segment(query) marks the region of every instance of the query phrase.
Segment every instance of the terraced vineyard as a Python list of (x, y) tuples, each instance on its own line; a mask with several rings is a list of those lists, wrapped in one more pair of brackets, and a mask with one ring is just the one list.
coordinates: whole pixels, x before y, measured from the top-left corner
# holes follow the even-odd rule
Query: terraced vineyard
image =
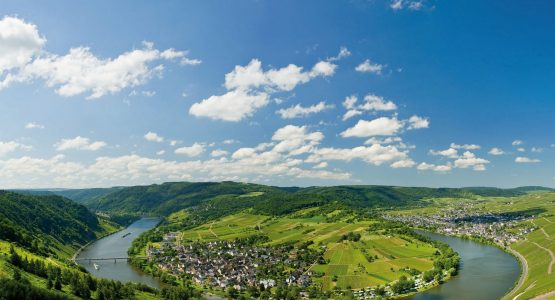
[[(178, 244), (206, 243), (224, 240), (230, 241), (257, 235), (267, 236), (268, 240), (259, 246), (274, 246), (286, 244), (310, 244), (313, 249), (322, 250), (323, 260), (311, 262), (305, 273), (311, 275), (312, 282), (323, 291), (359, 289), (387, 284), (397, 280), (402, 276), (411, 276), (410, 270), (421, 272), (433, 269), (433, 259), (437, 249), (433, 246), (411, 237), (399, 234), (387, 233), (380, 225), (382, 221), (366, 219), (358, 220), (353, 213), (338, 210), (320, 214), (317, 207), (298, 211), (292, 214), (276, 217), (256, 214), (251, 211), (246, 211), (224, 217), (178, 233)], [(178, 211), (167, 218), (170, 222), (180, 220), (187, 214)], [(148, 247), (161, 247), (161, 243), (150, 243)], [(344, 237), (358, 235), (359, 239), (353, 240)]]

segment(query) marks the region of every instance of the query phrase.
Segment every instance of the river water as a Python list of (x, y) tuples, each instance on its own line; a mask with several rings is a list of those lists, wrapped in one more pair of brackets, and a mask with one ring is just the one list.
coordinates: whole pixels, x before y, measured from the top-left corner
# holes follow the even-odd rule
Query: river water
[[(133, 240), (137, 238), (140, 234), (155, 227), (160, 221), (160, 219), (152, 218), (143, 218), (133, 223), (125, 229), (97, 241), (86, 247), (77, 257), (77, 259), (90, 258), (101, 258), (128, 257), (127, 251)], [(138, 282), (143, 283), (155, 288), (160, 288), (160, 282), (153, 277), (143, 273), (125, 260), (119, 260), (115, 262), (111, 260), (105, 261), (78, 261), (78, 263), (84, 267), (92, 274), (96, 276), (111, 279), (118, 280), (122, 282)], [(98, 264), (98, 269), (94, 268), (94, 264)]]
[(458, 275), (453, 277), (443, 284), (426, 291), (407, 298), (411, 300), (434, 300), (438, 299), (455, 300), (489, 300), (498, 299), (511, 290), (513, 286), (518, 279), (520, 274), (520, 267), (516, 258), (509, 254), (493, 246), (485, 245), (472, 241), (421, 231), (417, 232), (436, 240), (444, 242), (450, 245), (461, 256), (461, 265)]

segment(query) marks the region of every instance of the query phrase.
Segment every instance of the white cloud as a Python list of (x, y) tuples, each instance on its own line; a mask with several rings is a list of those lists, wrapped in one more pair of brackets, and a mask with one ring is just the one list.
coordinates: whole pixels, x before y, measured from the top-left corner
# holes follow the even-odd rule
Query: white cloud
[(53, 145), (57, 151), (74, 150), (79, 150), (96, 151), (108, 145), (103, 141), (96, 141), (92, 142), (89, 138), (78, 136), (71, 139), (63, 139), (59, 142)]
[[(46, 38), (41, 37), (36, 26), (16, 17), (4, 16), (0, 21), (0, 76), (13, 69), (20, 68), (24, 66), (32, 60), (40, 51), (46, 42)], [(2, 86), (2, 78), (0, 77), (0, 89)]]
[(359, 120), (357, 124), (353, 127), (348, 129), (341, 133), (341, 137), (359, 137), (382, 136), (388, 136), (397, 134), (403, 127), (403, 123), (395, 118), (381, 117), (371, 121)]
[(416, 163), (411, 159), (407, 159), (403, 160), (397, 161), (391, 164), (390, 167), (395, 169), (398, 168), (412, 168)]
[(274, 146), (273, 151), (280, 153), (288, 153), (291, 155), (297, 155), (308, 152), (313, 150), (314, 146), (318, 145), (324, 138), (324, 135), (320, 132), (308, 132), (306, 126), (300, 126), (288, 125), (277, 130), (272, 137), (272, 140), (279, 142)]
[(341, 47), (339, 52), (337, 56), (326, 59), (329, 61), (337, 61), (342, 59), (351, 55), (351, 52), (345, 47)]
[(223, 95), (213, 95), (194, 104), (189, 108), (189, 113), (198, 117), (206, 117), (217, 120), (229, 121), (236, 122), (253, 115), (255, 111), (265, 106), (269, 103), (270, 94), (282, 91), (290, 91), (300, 84), (306, 83), (312, 79), (318, 77), (328, 77), (334, 74), (337, 67), (338, 66), (328, 61), (320, 61), (315, 64), (310, 71), (304, 71), (302, 67), (292, 64), (286, 66), (278, 69), (263, 70), (261, 61), (257, 59), (253, 59), (245, 66), (235, 66), (234, 70), (225, 75), (225, 86), (228, 91)]
[(165, 154), (165, 150), (161, 150), (156, 152), (157, 155), (161, 155)]
[(28, 129), (44, 129), (45, 127), (44, 125), (34, 122), (28, 122), (27, 124), (26, 122), (25, 128)]
[(502, 149), (495, 147), (493, 149), (492, 147), (488, 153), (491, 155), (497, 156), (505, 154), (505, 153)]
[(231, 139), (227, 139), (225, 140), (221, 143), (226, 144), (227, 144), (227, 145), (239, 143), (239, 141), (237, 140)]
[(391, 145), (384, 146), (379, 144), (375, 144), (368, 147), (362, 146), (351, 148), (321, 148), (317, 149), (307, 158), (306, 162), (310, 162), (315, 163), (323, 161), (331, 160), (350, 161), (355, 159), (359, 159), (373, 165), (381, 165), (385, 163), (394, 163), (400, 161), (405, 161), (405, 162), (396, 164), (395, 167), (408, 164), (407, 160), (409, 159), (407, 153), (396, 148), (395, 146)]
[(481, 148), (481, 146), (480, 145), (472, 144), (466, 144), (460, 145), (453, 143), (451, 143), (450, 147), (456, 149), (472, 150), (476, 150)]
[(10, 153), (15, 151), (19, 149), (24, 150), (30, 150), (32, 147), (14, 141), (4, 142), (0, 141), (0, 157), (3, 157)]
[(371, 94), (369, 94), (364, 97), (364, 99), (366, 102), (359, 107), (359, 109), (371, 111), (373, 110), (378, 111), (387, 111), (396, 110), (397, 108), (396, 104), (391, 101), (386, 100), (382, 97), (377, 95)]
[(440, 156), (444, 156), (450, 158), (458, 158), (458, 152), (456, 149), (452, 148), (448, 148), (448, 149), (440, 151), (437, 151), (431, 150), (428, 152), (432, 155)]
[(314, 168), (317, 169), (327, 168), (328, 167), (328, 163), (326, 162), (321, 162), (316, 165), (312, 167)]
[(526, 152), (526, 149), (522, 147), (520, 147), (516, 149), (518, 152)]
[(532, 158), (524, 157), (516, 157), (515, 160), (516, 163), (540, 163), (541, 161), (542, 160)]
[(243, 90), (238, 89), (230, 91), (223, 95), (219, 96), (212, 96), (198, 103), (194, 103), (190, 108), (189, 113), (198, 117), (207, 117), (212, 119), (237, 122), (247, 117), (252, 116), (253, 113), (260, 108), (266, 106), (269, 102), (268, 94), (264, 93), (252, 94)]
[(181, 147), (176, 149), (174, 153), (179, 154), (185, 155), (190, 157), (194, 157), (198, 156), (204, 152), (206, 147), (202, 144), (198, 143), (194, 143), (193, 145), (186, 147)]
[(399, 10), (407, 9), (413, 11), (418, 11), (423, 9), (424, 7), (424, 0), (391, 0), (390, 3), (390, 8), (396, 11)]
[(354, 116), (362, 114), (363, 111), (387, 111), (396, 110), (397, 106), (394, 102), (387, 100), (380, 96), (373, 94), (367, 94), (364, 98), (364, 103), (357, 105), (358, 100), (357, 96), (353, 95), (346, 97), (344, 101), (343, 100), (343, 105), (347, 110), (343, 117), (344, 121)]
[(429, 128), (429, 120), (426, 118), (421, 117), (414, 115), (409, 118), (409, 123), (408, 130), (417, 129)]
[(424, 171), (429, 170), (437, 172), (448, 172), (452, 170), (452, 166), (449, 164), (443, 165), (427, 164), (429, 163), (421, 162), (417, 167), (418, 170), (422, 170)]
[(88, 94), (87, 99), (94, 99), (109, 94), (114, 94), (126, 88), (138, 86), (143, 84), (150, 80), (153, 76), (162, 74), (164, 67), (160, 62), (177, 58), (185, 58), (186, 52), (169, 49), (162, 51), (154, 48), (152, 43), (143, 41), (143, 48), (126, 52), (114, 58), (100, 58), (91, 53), (90, 48), (86, 47), (72, 47), (66, 55), (58, 55), (45, 52), (29, 61), (24, 65), (19, 66), (18, 71), (9, 73), (0, 84), (0, 88), (9, 86), (12, 82), (28, 82), (38, 79), (44, 80), (47, 86), (55, 88), (57, 94), (66, 97)]
[(352, 109), (353, 110), (348, 110), (343, 116), (342, 120), (344, 121), (358, 115), (361, 115), (362, 113), (362, 112), (358, 110)]
[(284, 119), (289, 119), (303, 117), (307, 116), (311, 114), (322, 112), (322, 111), (334, 108), (334, 105), (329, 105), (322, 101), (317, 104), (306, 107), (304, 107), (299, 104), (290, 107), (286, 109), (281, 109), (276, 112)]
[(467, 168), (472, 168), (476, 171), (482, 171), (486, 170), (485, 165), (490, 163), (489, 161), (481, 158), (476, 157), (474, 153), (467, 151), (465, 152), (464, 152), (462, 156), (455, 160), (454, 163), (455, 167), (464, 169)]
[(156, 133), (150, 131), (144, 135), (144, 139), (151, 142), (163, 142), (164, 140), (164, 138)]
[(524, 142), (521, 140), (514, 140), (512, 143), (513, 146), (518, 146), (523, 144)]
[(236, 66), (233, 71), (225, 75), (225, 87), (229, 90), (237, 89), (246, 90), (262, 87), (268, 89), (275, 89), (283, 91), (291, 91), (299, 84), (305, 83), (318, 76), (326, 77), (334, 74), (337, 65), (326, 61), (321, 61), (315, 64), (309, 72), (304, 72), (302, 67), (293, 64), (277, 69), (271, 69), (265, 72), (262, 68), (261, 61), (257, 59), (252, 59), (247, 66)]
[(224, 150), (218, 149), (211, 151), (211, 156), (213, 157), (217, 157), (226, 156), (230, 153), (229, 152)]
[(371, 62), (368, 58), (365, 61), (358, 65), (355, 69), (356, 71), (364, 73), (372, 73), (380, 75), (385, 66), (381, 64)]

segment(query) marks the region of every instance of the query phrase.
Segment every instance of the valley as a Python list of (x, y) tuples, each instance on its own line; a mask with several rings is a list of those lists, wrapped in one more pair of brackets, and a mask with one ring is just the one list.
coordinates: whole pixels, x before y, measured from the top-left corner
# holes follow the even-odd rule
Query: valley
[[(508, 190), (484, 188), (438, 189), (373, 186), (347, 186), (312, 188), (284, 188), (229, 182), (216, 183), (167, 183), (160, 185), (73, 191), (34, 192), (30, 194), (5, 193), (5, 199), (11, 204), (33, 202), (66, 208), (52, 217), (60, 227), (27, 224), (19, 230), (7, 217), (3, 223), (15, 233), (3, 238), (0, 277), (10, 279), (18, 269), (30, 286), (58, 296), (100, 299), (143, 298), (170, 298), (176, 295), (184, 299), (212, 295), (228, 298), (275, 298), (382, 299), (416, 295), (458, 279), (460, 257), (449, 245), (415, 232), (412, 228), (421, 228), (447, 235), (462, 237), (522, 255), (528, 270), (512, 291), (494, 291), (508, 299), (530, 299), (550, 292), (553, 285), (549, 278), (551, 242), (554, 193), (549, 190), (531, 191), (525, 188)], [(111, 294), (100, 290), (92, 284), (87, 288), (60, 275), (60, 289), (53, 288), (57, 271), (40, 271), (12, 264), (11, 246), (23, 257), (39, 261), (45, 266), (57, 267), (88, 281), (114, 288), (110, 280), (94, 279), (98, 276), (127, 281), (117, 275), (127, 263), (100, 263), (94, 268), (85, 263), (86, 271), (68, 260), (84, 244), (120, 230), (132, 222), (146, 216), (163, 218), (158, 226), (139, 235), (130, 228), (114, 235), (113, 240), (119, 242), (128, 237), (130, 264), (161, 282), (160, 291), (144, 284), (126, 283), (119, 288), (127, 294)], [(25, 240), (12, 238), (26, 235), (38, 237), (29, 245)], [(87, 206), (89, 210), (55, 193), (76, 197), (76, 201)], [(80, 235), (69, 235), (78, 226), (91, 226), (77, 231)], [(67, 212), (77, 211), (75, 225)], [(95, 256), (89, 249), (85, 247), (83, 257)]]

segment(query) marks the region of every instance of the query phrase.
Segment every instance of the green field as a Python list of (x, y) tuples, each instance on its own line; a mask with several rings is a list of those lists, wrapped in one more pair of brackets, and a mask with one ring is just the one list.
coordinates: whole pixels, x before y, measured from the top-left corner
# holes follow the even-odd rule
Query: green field
[[(245, 237), (255, 234), (265, 234), (271, 239), (266, 245), (276, 245), (285, 243), (313, 241), (315, 247), (326, 247), (324, 257), (328, 263), (324, 264), (314, 264), (308, 272), (324, 275), (317, 277), (312, 277), (314, 281), (321, 284), (324, 291), (336, 288), (343, 289), (357, 289), (385, 284), (397, 280), (400, 276), (409, 274), (401, 270), (408, 267), (421, 271), (425, 271), (433, 268), (432, 257), (436, 249), (429, 245), (403, 236), (393, 236), (385, 235), (380, 232), (371, 232), (367, 230), (369, 225), (378, 221), (369, 221), (347, 222), (348, 216), (335, 222), (328, 222), (322, 221), (327, 217), (337, 215), (342, 211), (334, 211), (325, 215), (315, 215), (308, 217), (303, 217), (304, 213), (312, 212), (314, 208), (296, 212), (291, 215), (280, 217), (272, 217), (245, 212), (231, 215), (185, 231), (181, 232), (181, 241), (185, 243), (192, 241), (201, 241), (206, 242)], [(362, 237), (358, 242), (348, 241), (338, 242), (341, 236), (350, 233), (360, 233)], [(369, 262), (366, 256), (371, 256), (373, 261)]]

